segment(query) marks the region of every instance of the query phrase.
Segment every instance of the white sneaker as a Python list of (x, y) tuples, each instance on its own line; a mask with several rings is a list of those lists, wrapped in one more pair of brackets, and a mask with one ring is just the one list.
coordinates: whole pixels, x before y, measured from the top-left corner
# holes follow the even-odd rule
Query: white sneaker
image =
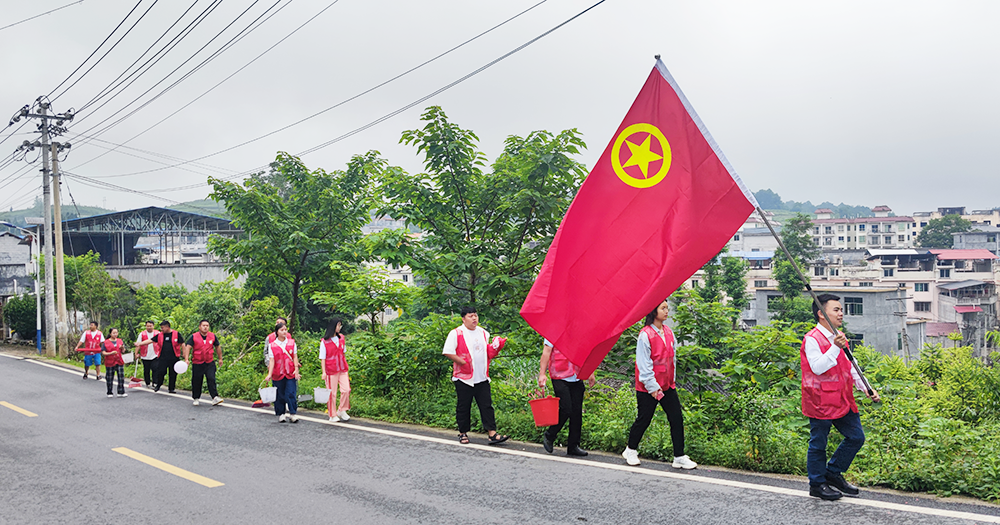
[(128, 394), (127, 393), (123, 393), (118, 396), (120, 397), (128, 397)]
[(279, 423), (283, 423), (287, 422), (287, 414), (281, 414), (278, 419)]
[(627, 465), (636, 466), (640, 465), (640, 459), (639, 461), (637, 450), (627, 448), (623, 451), (622, 456), (626, 461)]
[(215, 396), (212, 401), (213, 401), (212, 404), (213, 406), (221, 404), (224, 400), (219, 396)]
[(107, 397), (110, 398), (114, 398), (114, 395), (112, 394), (108, 394)]
[(292, 423), (297, 423), (299, 419), (296, 414), (289, 414), (288, 419), (289, 422)]
[(338, 417), (339, 415), (340, 420), (345, 422), (350, 420), (350, 418), (347, 412), (345, 411), (340, 411), (342, 412), (338, 412)]
[(672, 468), (690, 469), (694, 469), (697, 467), (697, 463), (693, 461), (686, 455), (678, 457), (675, 457), (672, 464)]
[(329, 419), (330, 422), (340, 422), (341, 420), (342, 419), (338, 416), (331, 416)]
[(200, 400), (196, 399), (193, 402), (193, 406), (200, 406)]

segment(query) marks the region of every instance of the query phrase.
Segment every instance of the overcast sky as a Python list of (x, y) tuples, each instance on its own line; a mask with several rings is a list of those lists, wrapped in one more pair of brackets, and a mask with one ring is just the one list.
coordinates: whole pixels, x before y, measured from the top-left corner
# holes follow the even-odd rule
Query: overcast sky
[[(358, 134), (303, 157), (308, 166), (341, 170), (352, 155), (374, 149), (410, 172), (422, 169), (413, 149), (397, 143), (402, 131), (420, 126), (419, 115), (427, 105), (441, 105), (453, 121), (476, 132), (490, 161), (510, 134), (578, 127), (590, 147), (579, 159), (591, 167), (621, 121), (659, 54), (750, 189), (770, 188), (787, 200), (890, 206), (899, 215), (950, 205), (979, 209), (1000, 206), (1000, 181), (994, 161), (1000, 136), (1000, 30), (1000, 2), (790, 2), (608, 0), (569, 24), (459, 85)], [(81, 111), (64, 140), (76, 144), (62, 166), (69, 172), (183, 202), (206, 196), (208, 186), (179, 191), (163, 190), (205, 182), (207, 173), (236, 174), (267, 164), (279, 150), (298, 153), (352, 131), (441, 88), (582, 11), (596, 1), (549, 0), (502, 27), (423, 68), (310, 121), (251, 144), (200, 161), (200, 165), (129, 175), (175, 163), (207, 155), (268, 133), (360, 93), (535, 5), (539, 0), (507, 0), (503, 2), (342, 0), (241, 72), (181, 112), (126, 145), (131, 147), (91, 160), (149, 128), (243, 66), (331, 3), (322, 0), (261, 0), (199, 55), (130, 108), (135, 108), (180, 77), (277, 1), (273, 18), (157, 100), (99, 136), (103, 143), (77, 137), (125, 106), (190, 57), (253, 2), (224, 1), (188, 37), (123, 93)], [(138, 0), (89, 0), (0, 31), (0, 127), (8, 115), (56, 87), (107, 37)], [(195, 0), (161, 0), (117, 47), (53, 104), (56, 111), (82, 107), (137, 59)], [(19, 163), (0, 169), (0, 209), (24, 207), (39, 193), (40, 175)], [(70, 177), (68, 185), (78, 203), (119, 209), (170, 204), (155, 198), (89, 186)], [(68, 0), (3, 3), (0, 27), (67, 4)], [(116, 34), (62, 89), (78, 78), (154, 0), (145, 0)], [(20, 141), (34, 137), (27, 126), (0, 145), (0, 155), (7, 155)], [(161, 45), (211, 2), (200, 0)]]

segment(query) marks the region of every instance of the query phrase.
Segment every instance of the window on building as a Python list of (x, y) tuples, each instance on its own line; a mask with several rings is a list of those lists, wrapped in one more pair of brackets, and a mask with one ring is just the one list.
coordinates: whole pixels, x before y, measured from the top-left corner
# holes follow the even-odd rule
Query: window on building
[(830, 268), (829, 271), (829, 275), (834, 276), (839, 276), (839, 268)]
[(781, 300), (784, 297), (781, 295), (767, 295), (767, 311), (775, 311), (776, 308), (775, 303)]
[(814, 267), (814, 276), (824, 276), (825, 274), (825, 269), (824, 267), (816, 266), (818, 267)]
[(825, 237), (824, 240), (824, 245), (827, 246), (832, 246), (833, 242), (833, 238), (831, 237)]
[(844, 225), (838, 225), (837, 230), (838, 232), (842, 232), (846, 230), (845, 229)]
[(921, 301), (914, 301), (914, 311), (919, 312), (930, 312), (931, 308), (931, 304), (929, 301), (925, 302)]
[(862, 235), (860, 236), (858, 236), (857, 241), (858, 243), (862, 244), (866, 243), (866, 236)]
[(694, 279), (692, 279), (691, 282), (691, 287), (693, 288), (697, 288), (699, 285), (699, 281)]
[(848, 338), (849, 346), (851, 349), (864, 345), (864, 338), (863, 334), (847, 333)]
[(925, 292), (929, 291), (929, 283), (916, 283), (915, 282), (914, 287), (915, 292)]
[(820, 245), (821, 242), (819, 237), (814, 237), (814, 241), (817, 246)]
[(920, 227), (922, 228), (926, 226), (927, 224), (927, 222), (920, 222)]
[(825, 226), (824, 229), (824, 233), (827, 234), (832, 234), (832, 227), (830, 226)]
[(409, 275), (405, 274), (402, 277), (403, 282), (408, 282), (408, 279)]
[(844, 242), (845, 240), (844, 236), (838, 236), (838, 242)]
[(820, 229), (817, 225), (817, 227), (814, 227), (814, 234), (818, 234), (820, 233)]
[(851, 236), (847, 236), (847, 242), (851, 242)]
[(893, 277), (894, 275), (894, 269), (892, 268), (886, 268), (884, 269), (883, 270), (883, 277)]
[(767, 287), (768, 285), (768, 281), (766, 280), (755, 280), (754, 283), (754, 287), (758, 288)]
[(941, 269), (940, 268), (939, 273), (940, 278), (950, 278), (950, 269)]
[(863, 298), (851, 297), (845, 297), (843, 301), (844, 311), (846, 315), (859, 316), (863, 315)]
[(866, 231), (866, 226), (865, 224), (861, 224), (857, 226), (859, 232), (860, 231)]
[(846, 281), (843, 283), (845, 287), (847, 287), (851, 286), (851, 283), (848, 281)]
[(738, 241), (740, 240), (740, 236), (741, 235), (737, 234), (733, 236), (733, 241)]
[(994, 243), (995, 243), (997, 239), (996, 235), (988, 235), (987, 238), (987, 242)]
[(859, 286), (862, 287), (873, 287), (873, 284), (875, 284), (871, 281), (861, 281), (863, 282), (859, 282)]
[(887, 235), (885, 236), (884, 237), (884, 244), (892, 244), (893, 242), (893, 238), (891, 235)]
[(904, 235), (898, 235), (898, 239), (897, 237), (898, 242), (905, 242), (906, 238), (906, 236)]
[(877, 224), (873, 224), (871, 227), (870, 231), (873, 233), (875, 233), (879, 232), (879, 225)]

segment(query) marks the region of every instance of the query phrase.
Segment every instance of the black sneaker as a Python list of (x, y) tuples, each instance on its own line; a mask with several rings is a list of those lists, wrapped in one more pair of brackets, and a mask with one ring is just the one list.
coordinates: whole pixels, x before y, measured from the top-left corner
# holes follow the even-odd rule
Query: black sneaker
[(169, 390), (168, 393), (173, 394), (177, 393), (176, 392), (176, 390)]
[(584, 457), (588, 455), (588, 452), (576, 445), (567, 448), (567, 455), (571, 456)]
[(159, 384), (153, 386), (153, 391), (155, 392), (159, 392), (161, 385), (157, 385)]
[(852, 485), (846, 481), (842, 474), (827, 471), (826, 476), (827, 484), (841, 492), (844, 496), (853, 497), (859, 497), (860, 492), (858, 487)]
[(84, 380), (88, 379), (88, 374), (86, 373), (84, 373), (82, 377), (83, 381)]
[(810, 489), (809, 492), (810, 496), (817, 497), (821, 499), (830, 501), (840, 499), (843, 495), (841, 492), (832, 487), (827, 483), (823, 483), (819, 485), (810, 485)]
[(553, 452), (553, 442), (552, 440), (548, 438), (547, 434), (543, 434), (543, 438), (542, 442), (543, 446), (546, 451), (546, 452), (551, 453)]

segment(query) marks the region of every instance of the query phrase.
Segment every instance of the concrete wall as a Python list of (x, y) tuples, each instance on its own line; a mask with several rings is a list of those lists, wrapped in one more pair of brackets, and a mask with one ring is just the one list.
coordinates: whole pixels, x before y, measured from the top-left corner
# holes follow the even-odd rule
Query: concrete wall
[[(0, 237), (0, 294), (15, 295), (22, 291), (33, 292), (33, 280), (28, 276), (29, 270), (25, 263), (31, 262), (30, 251), (30, 245), (20, 244), (21, 238), (8, 233), (2, 233)], [(16, 280), (17, 290), (13, 289)]]
[[(194, 290), (202, 283), (208, 281), (222, 282), (229, 277), (222, 263), (216, 264), (182, 264), (106, 266), (106, 270), (111, 276), (116, 278), (120, 276), (141, 287), (149, 284), (159, 286), (176, 282), (183, 285), (188, 291)], [(235, 278), (235, 284), (242, 285), (246, 279), (245, 274)]]

